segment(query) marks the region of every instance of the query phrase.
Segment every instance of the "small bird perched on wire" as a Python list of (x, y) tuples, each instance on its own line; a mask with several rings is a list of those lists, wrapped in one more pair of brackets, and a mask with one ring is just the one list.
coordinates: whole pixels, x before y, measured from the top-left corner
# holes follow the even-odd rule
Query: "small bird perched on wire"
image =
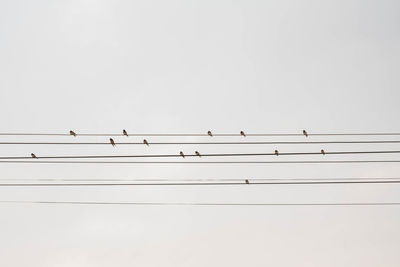
[(211, 131), (208, 131), (207, 134), (212, 137), (213, 135)]
[(149, 146), (149, 144), (147, 140), (145, 139), (144, 138), (143, 143), (148, 146)]
[(277, 157), (279, 154), (278, 150), (275, 150), (274, 152)]
[(37, 156), (33, 153), (31, 153), (31, 157), (33, 158), (37, 158)]
[(325, 155), (325, 153), (324, 149), (321, 149), (321, 154)]
[(113, 139), (111, 138), (109, 139), (111, 144), (112, 144), (113, 147), (117, 146), (116, 145)]
[(303, 135), (307, 137), (308, 137), (308, 134), (306, 130), (303, 130)]
[(249, 184), (249, 180), (246, 179), (245, 182), (247, 184)]
[(75, 137), (76, 137), (76, 133), (74, 131), (70, 130), (69, 133), (71, 135)]
[(180, 154), (184, 159), (185, 157), (185, 156), (183, 152), (181, 151), (180, 150)]
[(240, 135), (244, 137), (246, 137), (246, 133), (245, 135), (244, 131), (240, 131)]
[(128, 134), (126, 130), (124, 128), (123, 130), (123, 134), (124, 136), (128, 136)]
[(197, 151), (195, 151), (195, 154), (200, 157), (201, 157), (201, 154)]

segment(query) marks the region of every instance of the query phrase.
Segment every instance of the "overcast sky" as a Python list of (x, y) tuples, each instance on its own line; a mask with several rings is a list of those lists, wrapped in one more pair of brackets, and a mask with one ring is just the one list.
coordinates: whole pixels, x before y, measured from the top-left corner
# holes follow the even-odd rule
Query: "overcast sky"
[[(400, 112), (400, 3), (394, 0), (278, 1), (127, 1), (0, 0), (0, 132), (110, 132), (119, 132), (203, 133), (274, 132), (300, 133), (304, 128), (311, 132), (400, 132), (399, 116)], [(133, 266), (354, 266), (399, 266), (400, 207), (168, 207), (32, 205), (2, 203), (0, 207), (0, 266), (74, 267)], [(303, 202), (400, 202), (399, 185), (299, 185), (292, 186), (204, 187), (45, 188), (0, 188), (0, 200), (121, 201), (154, 202), (262, 202), (266, 203)], [(53, 178), (76, 179), (139, 178), (149, 179), (234, 178), (293, 178), (398, 177), (400, 168), (398, 164), (245, 165), (84, 165), (0, 164), (0, 179), (30, 179)], [(0, 146), (0, 156), (28, 156), (33, 152), (39, 155), (138, 154), (211, 152), (226, 152), (319, 151), (321, 146), (137, 146), (33, 146)], [(108, 141), (108, 137), (2, 137), (2, 141)], [(400, 145), (333, 145), (323, 147), (330, 150), (400, 149)], [(394, 159), (396, 155), (360, 156), (330, 156), (330, 159)], [(148, 141), (206, 141), (209, 137), (161, 138), (147, 137)], [(263, 138), (245, 137), (249, 140), (304, 140), (304, 138)], [(241, 141), (244, 137), (212, 138), (217, 141)], [(116, 141), (143, 141), (138, 137), (116, 137)], [(324, 138), (308, 137), (313, 141)], [(322, 159), (310, 156), (305, 159)]]

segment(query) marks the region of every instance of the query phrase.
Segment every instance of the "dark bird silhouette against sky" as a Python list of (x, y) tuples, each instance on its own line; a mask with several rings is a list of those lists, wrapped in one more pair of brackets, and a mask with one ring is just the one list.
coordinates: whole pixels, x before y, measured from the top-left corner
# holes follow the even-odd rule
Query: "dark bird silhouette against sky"
[(112, 144), (113, 147), (117, 146), (116, 145), (113, 139), (111, 138), (109, 139), (111, 144)]

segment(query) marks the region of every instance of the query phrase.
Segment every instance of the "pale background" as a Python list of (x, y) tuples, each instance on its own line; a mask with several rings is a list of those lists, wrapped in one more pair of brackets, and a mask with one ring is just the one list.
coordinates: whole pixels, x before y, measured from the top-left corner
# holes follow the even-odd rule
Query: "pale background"
[[(217, 132), (299, 132), (306, 128), (309, 132), (399, 132), (400, 5), (398, 1), (91, 1), (36, 1), (0, 0), (0, 132), (98, 132), (119, 132), (124, 128), (131, 132), (194, 133)], [(0, 204), (0, 266), (18, 266), (59, 267), (126, 266), (400, 266), (400, 207), (173, 207), (89, 206)], [(0, 200), (120, 201), (241, 202), (381, 202), (400, 201), (399, 185), (316, 185), (310, 186), (184, 187), (66, 188), (0, 188)], [(267, 178), (398, 177), (400, 168), (398, 164), (298, 165), (31, 165), (0, 164), (1, 179), (76, 178), (96, 179), (101, 178)], [(0, 156), (29, 156), (31, 152), (41, 155), (176, 153), (181, 150), (188, 152), (272, 152), (275, 146), (159, 146), (155, 147), (129, 146), (91, 146), (0, 146)], [(335, 150), (399, 149), (400, 145), (331, 145), (323, 148)], [(50, 138), (34, 139), (46, 141), (108, 141), (107, 137), (90, 138), (74, 137)], [(311, 146), (278, 146), (280, 151), (320, 151), (321, 145)], [(171, 138), (167, 141), (205, 141), (209, 137)], [(2, 141), (33, 140), (27, 137), (1, 137)], [(121, 137), (115, 140), (141, 141), (141, 138)], [(357, 156), (356, 159), (376, 159), (378, 156)], [(356, 156), (333, 157), (329, 159), (350, 159)], [(263, 138), (262, 140), (281, 140), (289, 138)], [(146, 138), (151, 142), (167, 138)], [(393, 154), (378, 158), (397, 158)], [(228, 140), (244, 140), (233, 137)]]

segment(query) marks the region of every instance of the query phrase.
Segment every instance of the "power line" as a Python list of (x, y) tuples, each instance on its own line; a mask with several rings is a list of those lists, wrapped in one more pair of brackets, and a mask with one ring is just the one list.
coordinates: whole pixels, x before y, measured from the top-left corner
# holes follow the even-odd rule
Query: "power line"
[[(58, 156), (37, 156), (34, 158), (26, 156), (8, 156), (0, 157), (0, 160), (11, 159), (29, 159), (33, 160), (42, 159), (82, 159), (105, 158), (158, 158), (183, 157), (181, 154), (152, 154), (148, 155), (98, 155)], [(255, 156), (277, 156), (277, 153), (216, 153), (214, 154), (201, 154), (201, 158), (202, 157), (232, 157)], [(329, 155), (337, 155), (360, 154), (396, 154), (400, 153), (400, 150), (395, 150), (391, 151), (335, 151), (331, 152), (327, 151), (324, 151), (324, 154)], [(287, 152), (281, 153), (277, 152), (279, 156), (309, 155), (322, 155), (322, 152)], [(198, 158), (200, 156), (196, 154), (188, 154), (183, 156), (186, 157), (194, 157)]]
[(0, 178), (0, 181), (26, 181), (33, 182), (31, 181), (48, 182), (242, 182), (246, 180), (257, 182), (270, 181), (286, 181), (290, 182), (303, 181), (355, 181), (394, 180), (400, 180), (400, 178), (378, 178), (374, 177), (366, 178), (352, 178), (346, 177), (348, 178), (315, 178), (311, 179), (307, 178), (239, 178), (207, 178), (189, 179), (185, 178), (181, 179), (161, 179), (143, 178), (137, 179), (123, 178), (85, 179), (79, 179), (71, 178), (73, 179), (63, 178), (40, 178), (36, 179), (16, 178)]
[[(261, 142), (222, 142), (152, 142), (148, 141), (148, 145), (270, 145), (301, 144), (385, 144), (400, 143), (400, 140), (364, 140), (360, 141), (281, 141)], [(0, 145), (110, 145), (110, 142), (0, 142)], [(116, 145), (144, 145), (144, 142), (115, 142)]]
[(1, 200), (0, 203), (7, 204), (50, 204), (73, 205), (123, 205), (146, 206), (395, 206), (400, 205), (400, 202), (357, 202), (335, 203), (225, 203), (191, 202), (112, 202), (90, 201), (30, 201), (8, 200)]
[(31, 160), (28, 161), (24, 160), (0, 160), (0, 164), (2, 163), (15, 164), (325, 164), (364, 163), (400, 163), (400, 160), (340, 160), (304, 161), (53, 161)]
[[(400, 136), (400, 132), (380, 132), (376, 133), (372, 132), (365, 133), (311, 133), (307, 133), (308, 136)], [(129, 133), (128, 136), (185, 136), (195, 136), (199, 137), (206, 136), (211, 136), (207, 133)], [(26, 133), (11, 132), (7, 133), (0, 133), (0, 136), (71, 136), (71, 133)], [(246, 133), (245, 136), (304, 136), (304, 133)], [(124, 136), (124, 133), (76, 133), (75, 136)], [(243, 136), (239, 133), (212, 133), (212, 136), (226, 136), (224, 137), (233, 136)]]
[(400, 180), (384, 180), (354, 181), (295, 181), (297, 182), (286, 181), (276, 182), (278, 181), (262, 182), (254, 182), (250, 179), (248, 180), (244, 180), (241, 182), (198, 182), (160, 183), (58, 183), (60, 184), (52, 183), (6, 183), (0, 184), (0, 187), (79, 187), (122, 186), (235, 186), (239, 185), (243, 186), (258, 185), (304, 185), (345, 184), (396, 184), (400, 183)]

